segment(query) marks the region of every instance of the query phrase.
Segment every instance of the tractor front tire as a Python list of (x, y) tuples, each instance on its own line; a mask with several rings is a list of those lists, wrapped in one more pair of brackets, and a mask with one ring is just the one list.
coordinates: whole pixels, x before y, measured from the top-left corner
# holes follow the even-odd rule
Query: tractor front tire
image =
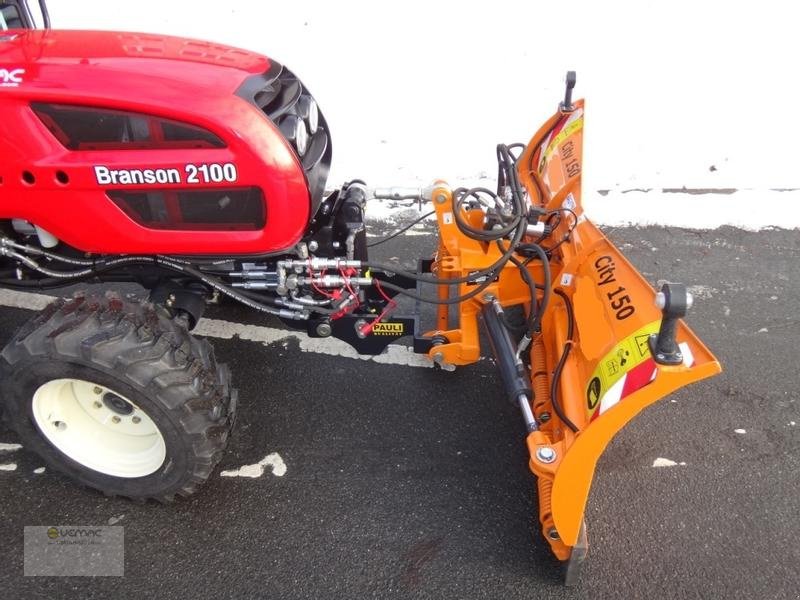
[(76, 295), (72, 300), (58, 300), (24, 325), (0, 355), (0, 396), (6, 423), (19, 434), (24, 447), (37, 453), (47, 466), (107, 495), (169, 502), (177, 495), (188, 496), (210, 477), (223, 455), (235, 417), (236, 393), (231, 387), (228, 367), (217, 363), (210, 343), (197, 339), (159, 307), (109, 292), (104, 295)]

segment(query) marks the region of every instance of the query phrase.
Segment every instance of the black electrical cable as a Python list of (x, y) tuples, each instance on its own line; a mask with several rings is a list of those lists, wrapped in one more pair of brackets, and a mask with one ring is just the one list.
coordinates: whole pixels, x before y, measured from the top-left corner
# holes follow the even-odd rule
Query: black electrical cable
[[(250, 290), (241, 289), (236, 292), (256, 302), (267, 302), (279, 309), (294, 310), (301, 310), (299, 309), (294, 309), (283, 304), (276, 299)], [(332, 309), (324, 306), (308, 305), (303, 305), (300, 303), (296, 303), (304, 308), (301, 309), (319, 313), (331, 315), (339, 312), (338, 309)], [(287, 298), (286, 302), (290, 304), (294, 302)]]
[(445, 299), (425, 297), (398, 286), (392, 284), (384, 279), (375, 279), (382, 285), (388, 284), (388, 288), (400, 294), (425, 302), (435, 304), (454, 304), (472, 298), (489, 285), (514, 254), (527, 230), (527, 218), (524, 201), (517, 180), (513, 161), (506, 146), (498, 145), (498, 158), (505, 166), (505, 171), (512, 184), (512, 195), (515, 210), (512, 221), (501, 229), (486, 231), (477, 229), (464, 222), (460, 214), (463, 203), (471, 197), (480, 202), (479, 194), (486, 194), (496, 200), (498, 195), (486, 188), (456, 189), (453, 194), (454, 221), (463, 234), (483, 242), (500, 240), (512, 234), (509, 247), (496, 262), (484, 269), (461, 277), (443, 279), (405, 271), (394, 266), (365, 260), (363, 265), (370, 268), (396, 274), (420, 282), (438, 285), (456, 285), (464, 283), (474, 283), (487, 278), (477, 289), (458, 297)]
[(572, 347), (574, 331), (574, 317), (572, 304), (567, 295), (561, 289), (555, 289), (554, 292), (561, 297), (565, 304), (568, 321), (567, 339), (561, 356), (554, 371), (552, 379), (550, 392), (551, 402), (556, 413), (562, 422), (574, 432), (577, 433), (578, 429), (575, 425), (564, 413), (557, 396), (559, 389), (560, 379), (563, 369)]
[[(363, 262), (362, 265), (373, 269), (380, 270), (396, 274), (413, 280), (431, 284), (444, 285), (453, 285), (474, 282), (486, 276), (495, 275), (505, 264), (514, 253), (516, 247), (524, 235), (525, 231), (524, 224), (527, 222), (523, 218), (523, 222), (517, 230), (509, 248), (495, 263), (486, 268), (462, 277), (444, 279), (432, 277), (428, 277), (423, 274), (419, 274), (404, 270), (392, 265), (368, 261)], [(379, 280), (383, 286), (384, 280)]]
[(454, 194), (453, 211), (454, 220), (460, 231), (469, 237), (481, 241), (493, 241), (504, 238), (509, 235), (518, 227), (520, 222), (524, 217), (524, 211), (519, 208), (519, 202), (513, 219), (510, 223), (499, 228), (486, 230), (475, 228), (465, 221), (461, 213), (463, 208), (463, 204), (470, 198), (474, 198), (480, 203), (479, 193), (488, 195), (494, 199), (498, 197), (496, 193), (486, 188), (476, 187), (468, 190), (460, 195)]
[(518, 180), (516, 166), (518, 158), (514, 156), (510, 150), (511, 146), (516, 146), (516, 143), (509, 146), (502, 144), (498, 144), (496, 150), (498, 165), (498, 191), (503, 187), (508, 186), (511, 190), (513, 197), (518, 203), (523, 204), (521, 187)]
[(524, 143), (518, 142), (516, 143), (508, 144), (504, 145), (511, 155), (515, 162), (519, 159), (519, 156), (515, 156), (511, 151), (518, 148), (523, 150), (528, 146)]
[(539, 308), (539, 317), (535, 324), (535, 330), (539, 330), (541, 321), (541, 317), (544, 313), (549, 305), (551, 293), (551, 284), (552, 278), (549, 260), (545, 251), (542, 247), (534, 243), (532, 244), (520, 244), (518, 248), (519, 253), (533, 251), (534, 255), (527, 258), (522, 264), (526, 267), (534, 258), (538, 258), (542, 262), (543, 274), (544, 278), (543, 293), (541, 304)]
[(260, 311), (279, 316), (289, 316), (293, 313), (300, 315), (298, 311), (286, 308), (279, 308), (266, 305), (251, 299), (226, 285), (216, 278), (205, 274), (189, 265), (185, 264), (171, 262), (168, 258), (159, 256), (155, 258), (157, 263), (173, 270), (188, 274), (213, 288), (245, 305)]
[(43, 24), (44, 29), (51, 29), (51, 22), (50, 17), (45, 0), (39, 0), (39, 5), (42, 18)]
[(435, 214), (435, 210), (423, 215), (417, 219), (413, 221), (401, 229), (393, 233), (392, 234), (377, 241), (367, 244), (367, 247), (374, 247), (389, 241), (395, 238), (408, 230), (415, 225), (419, 223), (425, 219)]
[[(537, 300), (537, 289), (534, 281), (524, 264), (515, 257), (511, 256), (511, 262), (516, 265), (521, 278), (528, 287), (530, 292), (531, 303), (525, 330), (532, 336), (535, 329), (535, 325), (539, 310)], [(504, 313), (502, 313), (501, 318), (508, 329), (516, 331), (516, 328), (511, 327), (505, 318)]]
[(474, 297), (489, 287), (495, 280), (496, 273), (486, 277), (485, 281), (479, 284), (477, 288), (467, 293), (460, 296), (446, 299), (434, 298), (419, 295), (385, 280), (374, 280), (379, 282), (381, 287), (397, 292), (397, 293), (425, 303), (443, 305), (458, 304)]
[[(571, 213), (573, 216), (572, 222), (567, 232), (552, 246), (545, 248), (545, 251), (552, 256), (552, 252), (569, 240), (578, 223), (578, 218), (575, 212), (568, 208), (561, 208), (553, 212), (558, 212), (559, 214), (563, 211)], [(560, 225), (561, 219), (559, 216), (559, 222), (554, 229), (552, 227), (551, 234)]]
[[(89, 270), (77, 271), (73, 277), (68, 271), (56, 278), (52, 277), (48, 279), (56, 279), (60, 282), (61, 286), (96, 277), (105, 271), (115, 269), (125, 265), (138, 265), (143, 264), (156, 265), (163, 268), (187, 274), (196, 279), (250, 307), (263, 312), (278, 315), (283, 311), (287, 314), (293, 312), (289, 309), (282, 309), (265, 305), (250, 299), (229, 287), (216, 278), (205, 274), (188, 264), (175, 262), (166, 257), (156, 256), (152, 257), (140, 256), (123, 257), (101, 260)], [(34, 287), (42, 289), (42, 285), (41, 281), (29, 282), (15, 281), (9, 287), (27, 288)], [(26, 264), (27, 268), (43, 271), (41, 267), (37, 268)], [(55, 271), (46, 270), (51, 273)], [(5, 284), (5, 280), (0, 282)]]
[[(539, 246), (535, 244), (520, 244), (517, 248), (518, 253), (533, 251), (535, 255), (528, 258), (524, 261), (519, 261), (514, 255), (509, 259), (518, 267), (520, 275), (524, 282), (528, 285), (531, 295), (531, 310), (529, 314), (529, 329), (532, 334), (540, 329), (541, 317), (549, 304), (551, 283), (551, 274), (549, 262), (543, 249)], [(543, 296), (541, 304), (537, 307), (537, 285), (533, 280), (526, 267), (534, 258), (539, 258), (542, 262), (544, 275)], [(503, 250), (502, 244), (498, 241), (498, 247)]]

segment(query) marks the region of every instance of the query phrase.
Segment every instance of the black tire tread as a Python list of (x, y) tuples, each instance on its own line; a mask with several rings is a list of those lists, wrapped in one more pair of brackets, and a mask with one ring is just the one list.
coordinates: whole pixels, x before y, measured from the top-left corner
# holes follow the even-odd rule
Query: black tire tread
[[(208, 341), (193, 337), (185, 327), (171, 319), (167, 313), (151, 303), (112, 292), (101, 294), (78, 293), (71, 299), (57, 299), (22, 327), (0, 354), (0, 376), (7, 374), (19, 363), (38, 359), (67, 359), (95, 367), (99, 365), (109, 370), (156, 401), (180, 426), (181, 436), (190, 441), (192, 452), (190, 467), (178, 485), (162, 494), (130, 497), (135, 500), (152, 499), (167, 503), (177, 496), (188, 496), (207, 480), (223, 456), (235, 418), (237, 395), (231, 384), (230, 369), (216, 361), (213, 348)], [(15, 430), (15, 423), (4, 413), (8, 425)]]

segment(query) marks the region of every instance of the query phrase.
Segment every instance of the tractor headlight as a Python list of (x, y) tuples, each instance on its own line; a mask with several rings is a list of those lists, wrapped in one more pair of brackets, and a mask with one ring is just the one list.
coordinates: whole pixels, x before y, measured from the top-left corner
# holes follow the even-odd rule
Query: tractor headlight
[(298, 123), (295, 138), (295, 143), (299, 156), (302, 157), (305, 155), (307, 149), (308, 143), (308, 132), (305, 124), (302, 119), (298, 119)]
[(292, 114), (284, 116), (280, 121), (279, 128), (284, 137), (293, 144), (299, 156), (303, 157), (306, 152), (308, 144), (308, 132), (302, 118)]
[(296, 106), (298, 115), (304, 120), (308, 127), (308, 132), (312, 135), (316, 134), (319, 124), (319, 114), (318, 107), (314, 99), (307, 95), (303, 95), (299, 99)]

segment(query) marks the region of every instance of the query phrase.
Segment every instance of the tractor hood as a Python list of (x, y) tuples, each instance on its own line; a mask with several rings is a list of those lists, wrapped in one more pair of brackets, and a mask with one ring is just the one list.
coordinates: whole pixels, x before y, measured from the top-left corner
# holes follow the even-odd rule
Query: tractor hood
[(34, 86), (46, 94), (48, 89), (63, 95), (72, 93), (101, 99), (106, 92), (115, 99), (129, 89), (134, 97), (146, 89), (150, 101), (175, 102), (185, 100), (188, 91), (200, 97), (234, 92), (247, 77), (267, 71), (271, 65), (270, 60), (261, 55), (214, 43), (168, 36), (125, 32), (42, 30), (10, 30), (0, 35), (0, 70), (17, 75), (10, 81), (0, 81), (5, 87)]

